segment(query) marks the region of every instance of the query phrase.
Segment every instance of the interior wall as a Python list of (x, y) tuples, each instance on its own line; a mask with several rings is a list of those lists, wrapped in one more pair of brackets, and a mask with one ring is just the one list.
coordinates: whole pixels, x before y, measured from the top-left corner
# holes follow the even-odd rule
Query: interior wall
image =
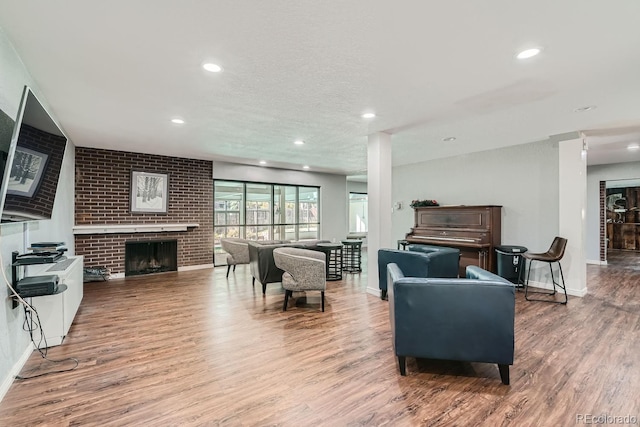
[[(76, 175), (76, 195), (77, 207), (75, 215), (77, 225), (170, 224), (199, 224), (184, 231), (137, 233), (80, 234), (75, 237), (77, 254), (84, 256), (84, 264), (89, 267), (104, 267), (110, 269), (112, 275), (125, 275), (125, 243), (129, 241), (178, 240), (178, 268), (211, 266), (213, 257), (213, 189), (211, 161), (83, 147), (76, 149), (77, 164)], [(168, 174), (167, 212), (162, 214), (154, 213), (132, 213), (130, 203), (131, 171), (163, 173)]]
[(365, 182), (353, 181), (347, 181), (347, 193), (351, 192), (362, 193), (367, 193), (368, 191), (367, 183)]
[(536, 142), (398, 167), (393, 167), (393, 203), (402, 202), (403, 208), (394, 210), (392, 231), (394, 239), (403, 239), (414, 223), (413, 209), (409, 205), (413, 199), (435, 199), (442, 205), (502, 205), (502, 245), (522, 245), (535, 252), (545, 251), (559, 231), (559, 194), (558, 143), (550, 140)]
[[(36, 241), (66, 241), (70, 256), (74, 254), (73, 237), (74, 185), (74, 146), (70, 140), (67, 145), (52, 216), (51, 220), (17, 224), (5, 224), (0, 226), (0, 253), (2, 257), (1, 266), (7, 277), (11, 278), (10, 260), (12, 251), (25, 252), (30, 243)], [(0, 291), (1, 300), (0, 307), (0, 399), (4, 396), (24, 358), (32, 350), (27, 332), (23, 331), (22, 326), (24, 316), (21, 309), (12, 309), (8, 289), (3, 285)], [(47, 104), (46, 98), (32, 78), (8, 39), (0, 27), (0, 108), (15, 121), (24, 85), (28, 85), (56, 121), (55, 115)]]
[(587, 201), (586, 224), (586, 256), (587, 262), (598, 263), (600, 257), (599, 253), (600, 243), (600, 211), (599, 207), (600, 193), (599, 185), (600, 181), (607, 181), (625, 179), (640, 179), (640, 162), (627, 162), (607, 165), (596, 165), (587, 167)]
[(213, 162), (213, 179), (260, 182), (309, 186), (320, 186), (321, 234), (320, 238), (339, 241), (345, 238), (348, 232), (347, 213), (347, 185), (346, 176), (340, 175), (299, 171), (242, 165), (224, 162)]

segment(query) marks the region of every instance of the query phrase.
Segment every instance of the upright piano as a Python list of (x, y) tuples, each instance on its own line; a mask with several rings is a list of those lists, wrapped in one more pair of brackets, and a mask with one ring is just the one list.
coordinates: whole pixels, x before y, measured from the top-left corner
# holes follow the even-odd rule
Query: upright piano
[(460, 264), (460, 276), (464, 278), (466, 265), (476, 265), (496, 273), (496, 261), (495, 246), (501, 245), (501, 206), (486, 205), (484, 206), (443, 206), (421, 207), (415, 208), (415, 225), (407, 235), (405, 239), (410, 243), (453, 247), (459, 249), (461, 253)]

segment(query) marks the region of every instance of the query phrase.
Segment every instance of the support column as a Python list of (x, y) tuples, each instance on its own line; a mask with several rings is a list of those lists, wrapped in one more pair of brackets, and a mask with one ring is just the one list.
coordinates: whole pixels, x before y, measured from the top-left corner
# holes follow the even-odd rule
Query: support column
[(367, 292), (377, 296), (380, 296), (378, 273), (377, 255), (378, 249), (396, 247), (391, 245), (391, 237), (392, 199), (391, 195), (392, 177), (392, 164), (391, 135), (379, 132), (368, 136), (368, 163), (367, 180), (368, 196), (367, 271), (368, 275)]
[(559, 141), (559, 236), (564, 237), (568, 240), (564, 256), (561, 261), (565, 277), (568, 293), (572, 295), (583, 296), (587, 293), (586, 272), (585, 238), (586, 204), (586, 147), (582, 139)]

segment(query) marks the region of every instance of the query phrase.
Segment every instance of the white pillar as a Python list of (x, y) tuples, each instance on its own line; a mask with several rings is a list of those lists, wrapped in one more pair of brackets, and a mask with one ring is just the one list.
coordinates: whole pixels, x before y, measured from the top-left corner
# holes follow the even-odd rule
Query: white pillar
[(564, 256), (561, 261), (568, 293), (572, 295), (583, 296), (587, 293), (586, 276), (585, 236), (586, 222), (586, 189), (587, 185), (586, 172), (586, 147), (583, 143), (583, 138), (573, 140), (559, 142), (559, 236), (564, 237), (568, 240)]
[(379, 132), (368, 136), (368, 170), (367, 175), (368, 197), (367, 269), (368, 275), (367, 292), (379, 296), (380, 294), (378, 278), (377, 251), (381, 248), (396, 247), (391, 245), (391, 236), (392, 200), (391, 196), (392, 180), (392, 164), (391, 135)]

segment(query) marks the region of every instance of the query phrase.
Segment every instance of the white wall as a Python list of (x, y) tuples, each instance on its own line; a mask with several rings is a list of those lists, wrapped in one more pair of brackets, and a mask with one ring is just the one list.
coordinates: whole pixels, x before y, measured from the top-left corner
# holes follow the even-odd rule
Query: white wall
[(590, 262), (599, 262), (599, 234), (600, 230), (599, 225), (599, 181), (606, 181), (624, 179), (636, 179), (640, 178), (640, 162), (629, 162), (616, 164), (587, 166), (587, 202), (586, 225), (586, 259)]
[[(72, 143), (68, 143), (59, 183), (58, 194), (55, 202), (52, 220), (22, 224), (6, 224), (0, 226), (0, 253), (2, 257), (1, 266), (10, 280), (11, 272), (10, 264), (12, 251), (25, 252), (30, 242), (37, 241), (65, 241), (70, 255), (74, 254), (74, 239), (72, 229), (74, 218), (74, 164), (75, 151)], [(21, 309), (12, 309), (8, 288), (1, 284), (0, 289), (1, 302), (0, 307), (0, 399), (4, 396), (15, 375), (29, 353), (31, 348), (27, 332), (22, 330), (23, 314)], [(18, 109), (24, 85), (28, 85), (47, 109), (51, 111), (46, 102), (46, 97), (41, 92), (29, 74), (20, 58), (0, 28), (0, 107), (6, 114), (15, 119)]]
[(347, 213), (347, 185), (346, 176), (323, 173), (319, 173), (243, 165), (224, 162), (213, 162), (213, 178), (217, 179), (285, 184), (320, 187), (321, 231), (321, 238), (339, 241), (345, 238), (348, 232)]
[[(585, 242), (586, 192), (586, 152), (584, 148), (584, 142), (583, 138), (579, 138), (560, 142), (559, 147), (559, 230), (558, 235), (567, 239), (567, 243), (562, 261), (564, 274), (563, 278), (567, 293), (572, 295), (583, 296), (587, 293), (586, 272)], [(544, 272), (542, 276), (547, 278), (542, 282), (550, 285), (548, 289), (552, 289), (552, 279), (548, 273), (546, 266), (539, 266), (538, 273)]]
[(442, 205), (502, 205), (502, 245), (522, 245), (535, 252), (546, 251), (559, 230), (559, 196), (558, 143), (550, 140), (526, 144), (393, 168), (393, 203), (402, 202), (404, 208), (394, 211), (392, 233), (393, 239), (402, 239), (414, 223), (413, 210), (409, 205), (412, 199), (435, 199)]
[(367, 193), (368, 191), (366, 182), (352, 181), (347, 181), (347, 193), (351, 192), (360, 193)]

